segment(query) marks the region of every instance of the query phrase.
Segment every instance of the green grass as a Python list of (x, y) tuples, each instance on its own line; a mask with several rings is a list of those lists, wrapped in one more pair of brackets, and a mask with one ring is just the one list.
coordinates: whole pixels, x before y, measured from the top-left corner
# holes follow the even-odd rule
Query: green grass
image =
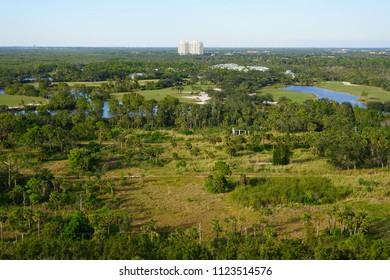
[[(71, 87), (83, 85), (87, 86), (88, 87), (100, 86), (100, 85), (108, 83), (108, 81), (89, 82), (88, 82), (87, 81), (83, 82), (65, 82)], [(137, 82), (141, 85), (145, 85), (148, 82), (156, 82), (159, 80), (157, 79), (149, 79), (147, 80), (140, 80)], [(38, 87), (38, 83), (36, 83), (35, 86)], [(57, 83), (52, 83), (55, 84), (59, 84)]]
[[(177, 97), (178, 94), (175, 94), (170, 88), (166, 88), (166, 89), (157, 90), (153, 90), (137, 91), (137, 93), (145, 97), (146, 100), (150, 100), (155, 99), (153, 100), (159, 101), (163, 100), (166, 96), (172, 96)], [(124, 95), (130, 92), (121, 92), (119, 93), (115, 93), (111, 94), (111, 97), (120, 101), (122, 101)]]
[(49, 102), (45, 99), (40, 97), (35, 97), (19, 95), (13, 95), (1, 94), (0, 97), (0, 105), (5, 105), (9, 107), (13, 107), (20, 106), (22, 103), (27, 104), (46, 104)]
[(149, 79), (147, 80), (140, 80), (137, 82), (141, 85), (145, 85), (147, 82), (156, 82), (160, 80), (158, 79)]
[(314, 99), (317, 97), (313, 94), (311, 94), (296, 92), (294, 92), (283, 90), (280, 88), (271, 87), (267, 87), (262, 90), (261, 93), (267, 93), (272, 94), (274, 100), (277, 101), (282, 97), (285, 97), (292, 100), (293, 101), (298, 103), (302, 103), (307, 100), (310, 99)]
[[(101, 81), (97, 82), (66, 82), (67, 85), (71, 87), (84, 85), (88, 87), (100, 86), (100, 85), (108, 83), (108, 81)], [(52, 83), (55, 84), (59, 84), (57, 83)]]
[(362, 94), (364, 92), (368, 94), (367, 98), (369, 99), (366, 101), (379, 101), (381, 102), (390, 101), (390, 92), (377, 87), (373, 87), (360, 85), (346, 85), (341, 82), (321, 82), (316, 86), (320, 87), (339, 92), (344, 92), (352, 94), (360, 97)]
[[(192, 96), (188, 93), (193, 91), (192, 90), (191, 86), (184, 86), (182, 93), (180, 93), (172, 88), (166, 88), (158, 90), (149, 90), (137, 91), (137, 93), (145, 97), (146, 100), (150, 100), (155, 99), (153, 100), (160, 101), (164, 99), (164, 98), (168, 96), (172, 96), (179, 99), (181, 102), (185, 102), (189, 103), (196, 102), (196, 100), (188, 98), (185, 98), (190, 96)], [(129, 92), (122, 92), (120, 93), (115, 93), (111, 94), (111, 97), (120, 101), (122, 101), (123, 95)], [(199, 86), (203, 89), (205, 89), (210, 86), (203, 85)]]

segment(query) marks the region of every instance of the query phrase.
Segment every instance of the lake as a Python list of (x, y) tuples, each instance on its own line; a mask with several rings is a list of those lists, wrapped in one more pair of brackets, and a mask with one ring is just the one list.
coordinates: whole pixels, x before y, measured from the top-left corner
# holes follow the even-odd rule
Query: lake
[(358, 101), (359, 97), (354, 95), (342, 92), (337, 92), (326, 89), (320, 88), (313, 86), (290, 86), (286, 88), (283, 88), (283, 90), (294, 92), (298, 92), (310, 94), (315, 94), (318, 98), (325, 99), (330, 99), (334, 100), (339, 103), (350, 102), (353, 106), (356, 105), (362, 108), (366, 108), (366, 105), (363, 103)]
[(0, 94), (5, 94), (5, 90), (4, 89), (0, 89)]

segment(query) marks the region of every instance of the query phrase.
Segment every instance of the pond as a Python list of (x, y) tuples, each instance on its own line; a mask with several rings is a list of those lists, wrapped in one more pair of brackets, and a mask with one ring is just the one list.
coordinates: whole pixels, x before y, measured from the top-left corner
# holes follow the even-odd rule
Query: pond
[(110, 118), (113, 116), (110, 113), (108, 103), (107, 101), (104, 101), (102, 111), (103, 111), (102, 115), (103, 113), (103, 118)]
[(366, 108), (366, 105), (363, 103), (358, 101), (359, 97), (354, 95), (342, 92), (337, 92), (326, 89), (320, 88), (313, 86), (290, 86), (286, 88), (283, 88), (283, 90), (294, 92), (298, 92), (310, 94), (315, 94), (318, 98), (335, 100), (336, 102), (341, 103), (348, 102), (352, 104), (353, 106), (356, 105), (362, 108)]
[(5, 90), (0, 88), (0, 94), (5, 94)]

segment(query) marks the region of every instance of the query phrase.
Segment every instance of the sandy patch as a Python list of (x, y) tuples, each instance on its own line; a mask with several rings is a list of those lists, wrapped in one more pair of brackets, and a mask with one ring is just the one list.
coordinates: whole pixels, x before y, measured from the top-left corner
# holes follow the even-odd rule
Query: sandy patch
[(183, 98), (187, 98), (194, 99), (198, 100), (197, 104), (204, 104), (209, 100), (211, 99), (207, 93), (203, 92), (202, 92), (198, 95), (194, 96), (187, 96)]
[(353, 86), (357, 86), (359, 85), (352, 84), (349, 82), (343, 82), (344, 85)]

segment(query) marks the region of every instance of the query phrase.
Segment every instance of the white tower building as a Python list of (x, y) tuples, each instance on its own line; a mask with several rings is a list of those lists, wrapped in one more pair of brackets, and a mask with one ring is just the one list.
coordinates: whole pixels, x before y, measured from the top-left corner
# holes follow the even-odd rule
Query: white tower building
[(201, 41), (193, 41), (189, 42), (185, 41), (180, 41), (178, 47), (178, 53), (181, 55), (193, 54), (194, 55), (201, 55), (204, 53), (203, 42)]
[(179, 55), (185, 55), (189, 54), (189, 43), (185, 41), (180, 41), (178, 47), (178, 51)]
[(189, 44), (189, 52), (190, 54), (201, 55), (203, 54), (203, 42), (201, 41), (191, 41)]

